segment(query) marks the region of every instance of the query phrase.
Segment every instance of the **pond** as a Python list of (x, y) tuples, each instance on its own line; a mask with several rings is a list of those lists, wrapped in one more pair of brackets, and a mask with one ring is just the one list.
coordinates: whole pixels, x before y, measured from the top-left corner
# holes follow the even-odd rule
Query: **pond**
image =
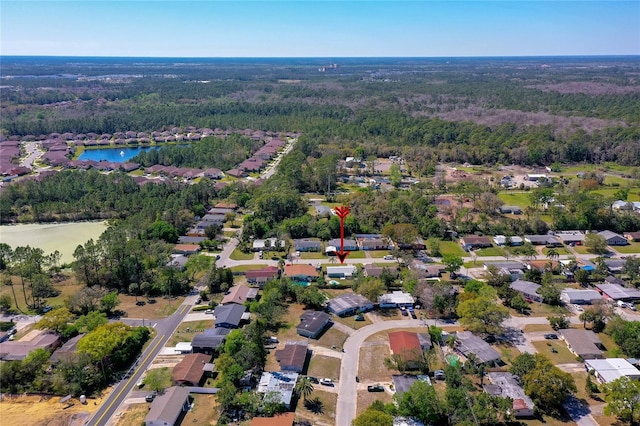
[(139, 154), (141, 152), (160, 148), (157, 146), (150, 147), (126, 147), (106, 148), (92, 149), (83, 151), (77, 160), (109, 161), (108, 162), (122, 163), (125, 162)]
[(5, 225), (0, 226), (0, 241), (7, 244), (13, 248), (20, 246), (27, 246), (42, 248), (46, 256), (47, 255), (57, 250), (61, 253), (61, 262), (66, 263), (73, 261), (73, 253), (78, 245), (85, 244), (90, 238), (95, 240), (107, 229), (107, 223), (103, 221), (87, 221), (81, 222)]

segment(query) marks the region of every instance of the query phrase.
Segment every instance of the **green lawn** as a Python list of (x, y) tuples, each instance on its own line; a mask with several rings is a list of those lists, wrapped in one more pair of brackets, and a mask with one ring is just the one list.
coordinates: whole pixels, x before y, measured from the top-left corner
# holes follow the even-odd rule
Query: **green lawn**
[(449, 254), (464, 257), (468, 256), (469, 254), (463, 250), (459, 243), (451, 241), (441, 241), (439, 244), (441, 254), (446, 255), (444, 254)]
[[(386, 255), (390, 255), (391, 254), (389, 250), (369, 250), (368, 252), (371, 258), (382, 258)], [(365, 251), (362, 251), (362, 253), (365, 253)]]
[(633, 242), (628, 245), (624, 246), (617, 246), (613, 247), (617, 252), (627, 254), (640, 253), (640, 242)]
[(303, 259), (322, 259), (326, 256), (323, 253), (319, 252), (301, 252), (300, 254), (300, 258)]
[(195, 334), (203, 331), (208, 328), (213, 327), (214, 323), (213, 316), (211, 316), (211, 320), (197, 321), (192, 321), (182, 322), (178, 328), (172, 336), (169, 341), (168, 346), (175, 346), (179, 342), (190, 342), (193, 338)]
[[(557, 247), (553, 249), (560, 255), (568, 255), (572, 254), (570, 251), (565, 248), (559, 247)], [(548, 253), (550, 249), (545, 247), (545, 248), (542, 249), (542, 252), (546, 255), (544, 256), (548, 255)]]
[(254, 257), (254, 253), (245, 253), (240, 250), (236, 248), (231, 254), (230, 257), (233, 260), (252, 260)]
[(582, 245), (583, 246), (574, 246), (573, 248), (577, 253), (582, 254), (590, 254), (590, 251), (589, 253), (588, 248)]
[(152, 375), (158, 374), (158, 386), (162, 389), (169, 388), (172, 384), (172, 370), (168, 367), (163, 367), (158, 369), (151, 369), (147, 371), (145, 377), (143, 381), (146, 387), (150, 389), (150, 383), (148, 383), (148, 379), (149, 375), (154, 374)]
[[(621, 188), (602, 188), (590, 192), (593, 193), (597, 193), (609, 197), (613, 197)], [(636, 201), (640, 201), (640, 188), (632, 188), (629, 192), (627, 199), (628, 202)]]
[[(568, 363), (576, 363), (576, 356), (569, 351), (565, 343), (560, 341), (535, 341), (530, 343), (536, 348), (539, 353), (543, 354), (549, 358), (554, 365)], [(557, 353), (553, 353), (551, 349), (552, 347), (556, 349)]]
[(351, 251), (348, 256), (348, 258), (355, 259), (362, 259), (366, 258), (366, 252), (361, 250), (356, 250), (358, 251)]
[(624, 186), (628, 184), (628, 183), (632, 183), (634, 181), (631, 179), (625, 178), (617, 176), (607, 175), (604, 180), (604, 185), (610, 186), (613, 185), (618, 184), (616, 185)]
[(493, 247), (486, 248), (480, 249), (475, 251), (478, 257), (487, 256), (503, 256), (504, 252), (501, 248), (493, 246)]
[(524, 209), (530, 206), (531, 204), (529, 196), (529, 192), (515, 192), (512, 191), (508, 192), (502, 192), (497, 195), (502, 200), (503, 200), (506, 205), (513, 205), (518, 206)]
[(242, 265), (236, 266), (229, 268), (234, 272), (247, 272), (245, 271), (252, 270), (261, 269), (266, 267), (266, 265), (262, 264), (252, 264), (248, 265)]

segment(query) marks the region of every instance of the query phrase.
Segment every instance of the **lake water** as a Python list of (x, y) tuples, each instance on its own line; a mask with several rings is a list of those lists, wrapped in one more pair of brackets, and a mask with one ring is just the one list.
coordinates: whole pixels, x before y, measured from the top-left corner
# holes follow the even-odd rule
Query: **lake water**
[(73, 253), (78, 245), (85, 244), (90, 238), (95, 240), (107, 229), (107, 223), (103, 221), (95, 222), (84, 221), (84, 222), (51, 223), (45, 224), (30, 224), (4, 225), (0, 226), (0, 242), (5, 243), (15, 249), (17, 246), (28, 246), (42, 248), (46, 256), (47, 255), (57, 250), (61, 253), (61, 261), (65, 263), (73, 261)]
[(157, 146), (150, 147), (129, 147), (107, 148), (84, 150), (77, 160), (87, 160), (102, 161), (102, 160), (110, 162), (121, 163), (125, 162), (134, 157), (141, 152), (160, 148)]

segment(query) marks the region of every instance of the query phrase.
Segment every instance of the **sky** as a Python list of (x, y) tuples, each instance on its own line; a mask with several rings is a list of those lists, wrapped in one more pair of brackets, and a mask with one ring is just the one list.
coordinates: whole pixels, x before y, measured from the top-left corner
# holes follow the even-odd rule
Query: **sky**
[(497, 1), (302, 1), (162, 1), (57, 1), (0, 0), (0, 55), (183, 57), (442, 57), (497, 56), (599, 55), (640, 55), (640, 1), (509, 0)]

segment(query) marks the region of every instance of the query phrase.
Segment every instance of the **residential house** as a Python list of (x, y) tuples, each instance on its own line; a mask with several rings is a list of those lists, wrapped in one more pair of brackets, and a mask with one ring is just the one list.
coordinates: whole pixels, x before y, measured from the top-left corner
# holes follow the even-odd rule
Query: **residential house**
[(550, 248), (557, 247), (562, 247), (563, 245), (561, 241), (557, 237), (553, 235), (524, 235), (524, 241), (532, 244), (533, 245), (543, 245)]
[(179, 244), (192, 244), (199, 245), (201, 242), (206, 240), (206, 237), (202, 237), (184, 236), (180, 236), (178, 240)]
[(178, 270), (183, 270), (186, 268), (186, 264), (188, 260), (187, 256), (183, 254), (171, 254), (170, 257), (169, 261), (164, 265)]
[(431, 341), (427, 334), (421, 333), (423, 334), (422, 339), (419, 338), (419, 334), (417, 333), (406, 331), (400, 331), (396, 332), (390, 332), (388, 335), (391, 352), (393, 355), (402, 357), (407, 362), (411, 368), (417, 368), (420, 362), (424, 360), (424, 351), (431, 349)]
[(179, 254), (189, 255), (197, 253), (201, 250), (201, 247), (197, 244), (176, 244), (174, 247), (173, 252)]
[(640, 242), (640, 232), (626, 232), (625, 234), (624, 232), (624, 237), (630, 242)]
[(488, 372), (486, 374), (491, 383), (484, 386), (484, 391), (494, 396), (499, 396), (512, 399), (513, 403), (511, 413), (515, 418), (530, 417), (534, 416), (534, 404), (530, 397), (525, 394), (523, 389), (519, 382), (518, 378), (512, 374), (507, 372)]
[(331, 299), (327, 302), (328, 310), (338, 316), (344, 316), (356, 313), (357, 311), (364, 312), (372, 310), (374, 306), (372, 302), (367, 299), (363, 296), (355, 293), (346, 293)]
[(562, 329), (557, 331), (561, 337), (566, 343), (570, 351), (583, 359), (600, 359), (604, 358), (602, 349), (603, 347), (602, 343), (595, 333), (590, 330), (568, 329)]
[(622, 259), (604, 259), (604, 263), (610, 273), (621, 273), (623, 270), (626, 263), (626, 260)]
[(204, 170), (203, 171), (203, 176), (210, 179), (221, 179), (224, 177), (224, 173), (220, 170), (215, 168), (208, 168)]
[(585, 234), (580, 231), (564, 231), (554, 234), (563, 244), (568, 245), (583, 245), (585, 238)]
[(456, 337), (455, 350), (466, 357), (472, 359), (477, 364), (493, 364), (500, 360), (500, 354), (489, 344), (479, 337), (468, 331), (464, 331), (462, 332), (457, 332)]
[(60, 337), (55, 334), (50, 333), (44, 330), (34, 330), (18, 341), (5, 341), (0, 343), (0, 361), (21, 361), (25, 359), (31, 351), (38, 349), (45, 349), (49, 351), (53, 351), (61, 345)]
[(355, 265), (341, 265), (339, 266), (327, 266), (326, 269), (327, 277), (332, 278), (351, 278), (356, 273), (357, 269)]
[(413, 296), (409, 293), (401, 291), (393, 291), (393, 292), (381, 295), (378, 298), (379, 307), (383, 309), (388, 308), (410, 307), (414, 307), (415, 300)]
[(331, 324), (331, 316), (325, 312), (308, 310), (303, 313), (300, 318), (300, 323), (297, 327), (297, 333), (302, 336), (314, 339), (318, 337), (323, 332), (327, 326)]
[(473, 250), (483, 248), (491, 247), (492, 243), (491, 238), (487, 236), (482, 236), (470, 235), (461, 238), (460, 242), (462, 246), (465, 251)]
[(636, 211), (640, 211), (640, 202), (637, 201), (633, 202), (629, 202), (621, 200), (616, 200), (612, 205), (612, 209), (617, 210)]
[(180, 362), (174, 366), (172, 373), (172, 381), (175, 386), (198, 386), (202, 385), (207, 373), (211, 373), (213, 369), (213, 364), (210, 363), (211, 359), (211, 355), (200, 353), (192, 353), (184, 356)]
[(230, 288), (223, 298), (221, 302), (222, 305), (226, 305), (232, 303), (242, 305), (248, 301), (255, 300), (257, 296), (258, 292), (258, 288), (250, 288), (244, 285), (237, 285)]
[(605, 298), (616, 301), (621, 300), (627, 302), (635, 301), (636, 300), (640, 300), (640, 290), (633, 289), (624, 287), (618, 284), (611, 284), (605, 283), (603, 284), (597, 284), (596, 288)]
[[(358, 246), (356, 240), (352, 239), (344, 239), (344, 250), (352, 251), (356, 251), (358, 250)], [(332, 239), (327, 242), (328, 247), (329, 246), (334, 247), (339, 250), (341, 246), (341, 240), (339, 239)]]
[(192, 350), (195, 353), (202, 353), (212, 355), (216, 353), (225, 340), (230, 331), (228, 328), (216, 327), (218, 328), (210, 328), (203, 331), (205, 332), (195, 334), (191, 342)]
[(304, 252), (319, 252), (321, 249), (321, 242), (316, 240), (306, 239), (295, 239), (293, 242), (293, 246), (295, 251)]
[(508, 205), (504, 205), (499, 208), (500, 213), (504, 214), (508, 214), (521, 215), (522, 213), (522, 209), (520, 208), (521, 207)]
[(431, 381), (428, 375), (416, 375), (402, 374), (400, 375), (392, 375), (392, 380), (394, 388), (396, 394), (400, 395), (408, 391), (412, 387), (415, 382), (419, 381), (423, 381), (431, 385)]
[(606, 241), (608, 245), (612, 246), (616, 246), (625, 245), (629, 244), (628, 240), (623, 236), (608, 230), (598, 232), (598, 235), (602, 236)]
[(396, 268), (389, 268), (385, 266), (377, 266), (373, 264), (366, 264), (363, 268), (363, 275), (369, 277), (373, 277), (377, 278), (381, 276), (384, 270), (396, 277), (398, 276), (398, 272)]
[(215, 323), (215, 327), (229, 328), (230, 329), (238, 328), (246, 311), (246, 307), (234, 303), (226, 305), (219, 305), (214, 309)]
[(293, 426), (295, 419), (295, 412), (286, 412), (278, 414), (272, 417), (253, 417), (251, 421), (250, 426)]
[(305, 341), (287, 341), (283, 349), (277, 350), (275, 352), (275, 356), (280, 365), (281, 371), (291, 371), (301, 373), (304, 369), (306, 363), (308, 352), (308, 343)]
[(640, 371), (636, 368), (624, 358), (607, 358), (605, 359), (595, 359), (585, 360), (585, 367), (587, 371), (592, 372), (601, 383), (609, 383), (622, 377), (627, 377), (633, 380), (640, 380)]
[(569, 305), (575, 304), (580, 305), (590, 305), (597, 301), (602, 300), (602, 296), (598, 291), (590, 289), (576, 289), (568, 288), (561, 291), (560, 299), (566, 304)]
[(273, 266), (269, 266), (261, 269), (251, 270), (246, 270), (245, 274), (248, 284), (255, 284), (261, 287), (267, 282), (278, 277), (280, 271), (277, 267)]
[(493, 239), (494, 243), (499, 246), (519, 246), (523, 245), (523, 240), (521, 237), (515, 236), (510, 236), (496, 235)]
[(414, 260), (410, 265), (410, 269), (415, 272), (419, 279), (438, 278), (444, 272), (444, 268), (442, 265), (432, 264), (426, 264), (418, 260)]
[(62, 360), (68, 361), (74, 358), (76, 354), (77, 346), (78, 341), (86, 335), (83, 333), (74, 337), (69, 340), (64, 344), (53, 352), (49, 358), (49, 363), (55, 363)]
[(390, 248), (388, 241), (379, 234), (356, 234), (355, 237), (358, 246), (360, 250), (386, 250)]
[(263, 394), (267, 394), (267, 393), (276, 395), (279, 402), (289, 409), (293, 395), (295, 385), (297, 381), (299, 374), (295, 372), (263, 372), (257, 388), (257, 392)]
[(543, 299), (541, 295), (537, 291), (542, 287), (539, 284), (524, 280), (518, 279), (510, 284), (510, 288), (522, 295), (524, 299), (530, 302), (536, 302), (541, 303)]
[(313, 266), (305, 264), (293, 264), (291, 265), (285, 265), (284, 271), (284, 275), (289, 278), (295, 281), (302, 282), (309, 282), (318, 280), (319, 275), (318, 271)]
[(149, 411), (145, 418), (145, 426), (172, 426), (180, 423), (179, 420), (190, 407), (189, 394), (189, 390), (184, 387), (173, 386), (165, 390), (163, 394), (157, 396), (151, 404)]

